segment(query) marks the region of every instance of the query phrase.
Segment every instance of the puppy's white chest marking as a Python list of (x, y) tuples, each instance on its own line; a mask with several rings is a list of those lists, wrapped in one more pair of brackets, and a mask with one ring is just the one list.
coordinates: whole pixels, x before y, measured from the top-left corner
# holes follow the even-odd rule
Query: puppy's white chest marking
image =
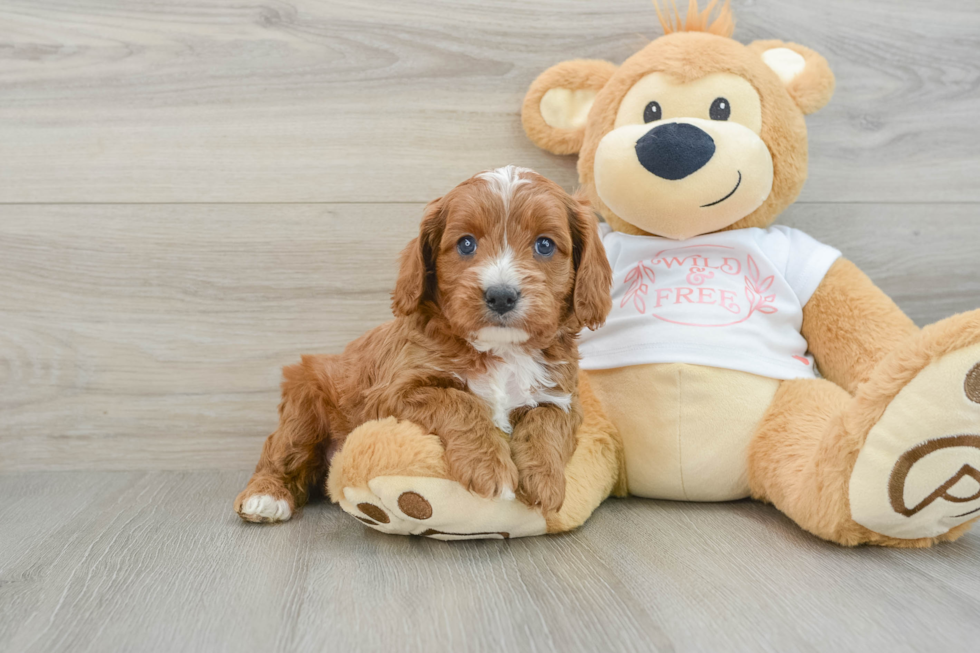
[(503, 360), (494, 364), (483, 374), (467, 377), (467, 385), (472, 392), (483, 399), (490, 406), (494, 422), (499, 428), (508, 434), (512, 432), (509, 416), (514, 409), (522, 407), (535, 407), (541, 404), (555, 404), (568, 412), (571, 402), (571, 395), (550, 391), (557, 385), (540, 355), (533, 355), (511, 345), (500, 345), (490, 348), (491, 352)]

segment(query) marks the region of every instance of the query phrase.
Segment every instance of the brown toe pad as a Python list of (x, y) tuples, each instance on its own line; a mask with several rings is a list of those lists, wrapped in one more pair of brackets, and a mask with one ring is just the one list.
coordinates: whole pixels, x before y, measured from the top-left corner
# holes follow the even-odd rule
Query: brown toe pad
[(391, 522), (388, 516), (382, 509), (375, 505), (370, 503), (360, 503), (356, 506), (361, 512), (377, 522), (385, 524)]
[(964, 384), (964, 388), (966, 395), (972, 402), (980, 404), (980, 362), (967, 373)]
[(409, 491), (401, 494), (397, 501), (399, 507), (404, 514), (414, 519), (423, 520), (429, 519), (433, 513), (431, 504), (423, 497), (418, 493)]

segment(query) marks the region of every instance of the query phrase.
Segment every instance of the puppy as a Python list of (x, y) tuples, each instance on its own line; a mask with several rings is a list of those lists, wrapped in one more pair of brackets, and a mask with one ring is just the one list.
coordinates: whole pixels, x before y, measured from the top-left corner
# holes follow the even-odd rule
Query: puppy
[(250, 522), (287, 520), (306, 500), (311, 487), (323, 487), (330, 458), (353, 428), (367, 421), (391, 416), (412, 421), (441, 438), (450, 474), (465, 487), (485, 497), (517, 493), (522, 500), (547, 512), (559, 509), (565, 496), (564, 467), (575, 446), (575, 432), (582, 419), (577, 392), (577, 333), (584, 327), (598, 328), (610, 310), (611, 271), (597, 232), (597, 222), (591, 210), (552, 182), (529, 170), (511, 166), (475, 175), (426, 207), (418, 236), (404, 249), (392, 304), (396, 318), (355, 340), (339, 355), (304, 356), (299, 364), (285, 367), (279, 427), (266, 441), (254, 475), (234, 504), (239, 515)]

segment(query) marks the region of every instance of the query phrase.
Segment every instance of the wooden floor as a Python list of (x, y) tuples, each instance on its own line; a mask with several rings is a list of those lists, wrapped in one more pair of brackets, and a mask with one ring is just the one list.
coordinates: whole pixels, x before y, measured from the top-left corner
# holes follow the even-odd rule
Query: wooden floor
[(247, 479), (247, 472), (189, 472), (49, 472), (0, 475), (0, 570), (0, 650), (13, 652), (194, 651), (535, 651), (560, 653), (606, 651), (975, 651), (980, 637), (980, 538), (969, 536), (958, 543), (927, 551), (840, 548), (804, 534), (776, 511), (755, 502), (710, 505), (611, 499), (578, 533), (519, 540), (452, 543), (383, 535), (359, 524), (333, 505), (313, 504), (294, 522), (272, 526), (244, 524), (229, 510), (229, 499)]
[[(416, 229), (423, 204), (477, 171), (509, 163), (524, 164), (574, 188), (574, 159), (541, 153), (523, 136), (518, 113), (525, 88), (544, 68), (568, 57), (622, 60), (660, 32), (648, 0), (72, 0), (1, 0), (0, 5), (0, 651), (472, 651), (975, 650), (980, 639), (980, 532), (931, 551), (844, 550), (808, 537), (772, 508), (749, 502), (705, 505), (635, 500), (610, 501), (576, 534), (519, 541), (451, 544), (378, 535), (328, 505), (313, 505), (292, 523), (268, 528), (240, 524), (229, 508), (275, 419), (279, 368), (305, 352), (332, 351), (386, 318), (397, 253)], [(781, 38), (806, 44), (827, 56), (839, 80), (830, 106), (810, 118), (810, 179), (798, 203), (780, 220), (843, 250), (921, 325), (980, 304), (980, 2), (924, 3), (919, 0), (733, 0), (739, 39)]]

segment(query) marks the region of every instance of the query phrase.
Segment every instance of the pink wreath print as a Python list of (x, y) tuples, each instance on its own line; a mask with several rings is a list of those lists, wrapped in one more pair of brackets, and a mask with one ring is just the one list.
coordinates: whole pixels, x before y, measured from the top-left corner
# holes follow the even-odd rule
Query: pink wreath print
[(643, 281), (646, 279), (651, 283), (655, 283), (655, 274), (653, 269), (640, 262), (631, 270), (627, 274), (623, 282), (629, 286), (621, 302), (620, 307), (623, 307), (632, 299), (634, 306), (641, 314), (645, 314), (646, 307), (644, 296), (648, 293), (649, 285)]
[(774, 276), (771, 275), (760, 281), (760, 271), (752, 256), (747, 255), (747, 265), (749, 274), (745, 276), (745, 295), (749, 303), (749, 311), (746, 319), (756, 311), (766, 314), (775, 314), (779, 310), (771, 305), (775, 299), (775, 294), (765, 294), (773, 286)]

